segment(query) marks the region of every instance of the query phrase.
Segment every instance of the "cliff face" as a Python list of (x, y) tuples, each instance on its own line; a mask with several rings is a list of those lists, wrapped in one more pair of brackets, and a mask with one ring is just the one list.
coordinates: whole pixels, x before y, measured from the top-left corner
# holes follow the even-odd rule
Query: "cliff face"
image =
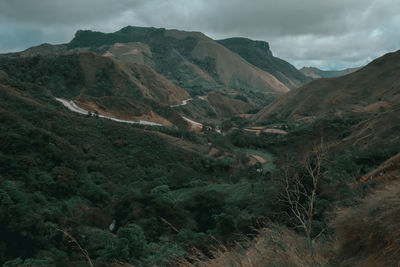
[(244, 38), (228, 38), (230, 39), (219, 40), (218, 42), (238, 54), (247, 61), (261, 69), (272, 74), (280, 81), (285, 84), (288, 88), (293, 89), (298, 87), (306, 83), (311, 80), (289, 63), (283, 60), (273, 56), (268, 43), (263, 41), (255, 41)]

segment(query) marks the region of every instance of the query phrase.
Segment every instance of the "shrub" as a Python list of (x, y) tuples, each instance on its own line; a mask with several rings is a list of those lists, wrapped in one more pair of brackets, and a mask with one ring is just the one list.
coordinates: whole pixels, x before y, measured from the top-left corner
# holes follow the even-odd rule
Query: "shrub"
[(117, 233), (117, 235), (118, 239), (116, 248), (120, 247), (122, 249), (126, 249), (128, 248), (129, 255), (139, 258), (142, 255), (147, 243), (144, 233), (141, 227), (135, 224), (130, 224), (127, 226), (119, 229)]

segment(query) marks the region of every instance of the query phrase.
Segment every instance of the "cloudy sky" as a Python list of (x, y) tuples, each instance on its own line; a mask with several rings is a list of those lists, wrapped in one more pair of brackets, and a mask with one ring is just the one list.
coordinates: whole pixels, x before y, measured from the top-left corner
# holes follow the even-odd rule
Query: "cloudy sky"
[(213, 38), (222, 38), (239, 36), (262, 40), (269, 42), (273, 54), (286, 60), (298, 67), (307, 66), (315, 66), (325, 69), (337, 69), (362, 65), (385, 53), (400, 49), (400, 0), (219, 0), (43, 0), (0, 0), (0, 52), (18, 51), (43, 43), (65, 43), (71, 40), (78, 29), (88, 29), (107, 32), (113, 32), (127, 25), (159, 27), (201, 31)]

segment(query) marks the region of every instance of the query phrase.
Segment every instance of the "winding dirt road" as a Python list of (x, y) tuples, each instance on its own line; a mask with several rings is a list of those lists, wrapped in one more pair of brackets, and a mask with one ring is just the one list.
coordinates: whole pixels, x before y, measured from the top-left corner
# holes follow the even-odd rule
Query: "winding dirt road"
[[(60, 98), (55, 98), (56, 100), (60, 102), (66, 107), (70, 110), (77, 113), (85, 115), (87, 115), (90, 113), (86, 110), (81, 108), (74, 103), (74, 101)], [(99, 117), (108, 119), (119, 122), (131, 124), (136, 124), (154, 126), (166, 126), (161, 124), (142, 120), (136, 121), (123, 120), (112, 117), (105, 116), (103, 115), (99, 115)], [(183, 116), (182, 117), (183, 119), (190, 123), (191, 128), (193, 129), (197, 129), (201, 130), (203, 126), (202, 124), (194, 121), (190, 119)], [(184, 102), (180, 105), (186, 105), (188, 101), (192, 100), (193, 99), (188, 99), (183, 101)]]
[(172, 107), (176, 107), (183, 106), (187, 105), (188, 102), (194, 99), (192, 98), (188, 98), (190, 99), (183, 100), (181, 104), (173, 105), (169, 106)]
[[(89, 113), (87, 110), (83, 109), (78, 106), (71, 100), (67, 100), (59, 98), (55, 98), (56, 100), (60, 102), (71, 111), (85, 115), (88, 115)], [(108, 119), (119, 122), (131, 124), (149, 125), (152, 126), (164, 126), (164, 125), (152, 122), (142, 120), (136, 121), (123, 120), (112, 117), (105, 116), (101, 115), (99, 115), (99, 117)]]

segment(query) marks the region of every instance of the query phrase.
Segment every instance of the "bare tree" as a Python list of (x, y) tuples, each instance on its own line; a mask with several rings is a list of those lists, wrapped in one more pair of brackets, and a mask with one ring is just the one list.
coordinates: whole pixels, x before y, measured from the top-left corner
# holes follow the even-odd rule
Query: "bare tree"
[[(327, 148), (324, 143), (322, 138), (318, 143), (312, 145), (311, 149), (304, 154), (301, 164), (305, 171), (306, 175), (300, 175), (296, 172), (292, 171), (288, 164), (284, 169), (283, 175), (285, 189), (283, 195), (284, 202), (289, 209), (290, 213), (289, 216), (295, 219), (298, 227), (302, 228), (309, 239), (311, 238), (311, 234), (313, 222), (313, 217), (315, 213), (315, 206), (314, 206), (317, 195), (318, 188), (322, 175), (322, 165), (325, 159), (327, 152)], [(311, 186), (306, 184), (306, 178), (311, 178)]]

